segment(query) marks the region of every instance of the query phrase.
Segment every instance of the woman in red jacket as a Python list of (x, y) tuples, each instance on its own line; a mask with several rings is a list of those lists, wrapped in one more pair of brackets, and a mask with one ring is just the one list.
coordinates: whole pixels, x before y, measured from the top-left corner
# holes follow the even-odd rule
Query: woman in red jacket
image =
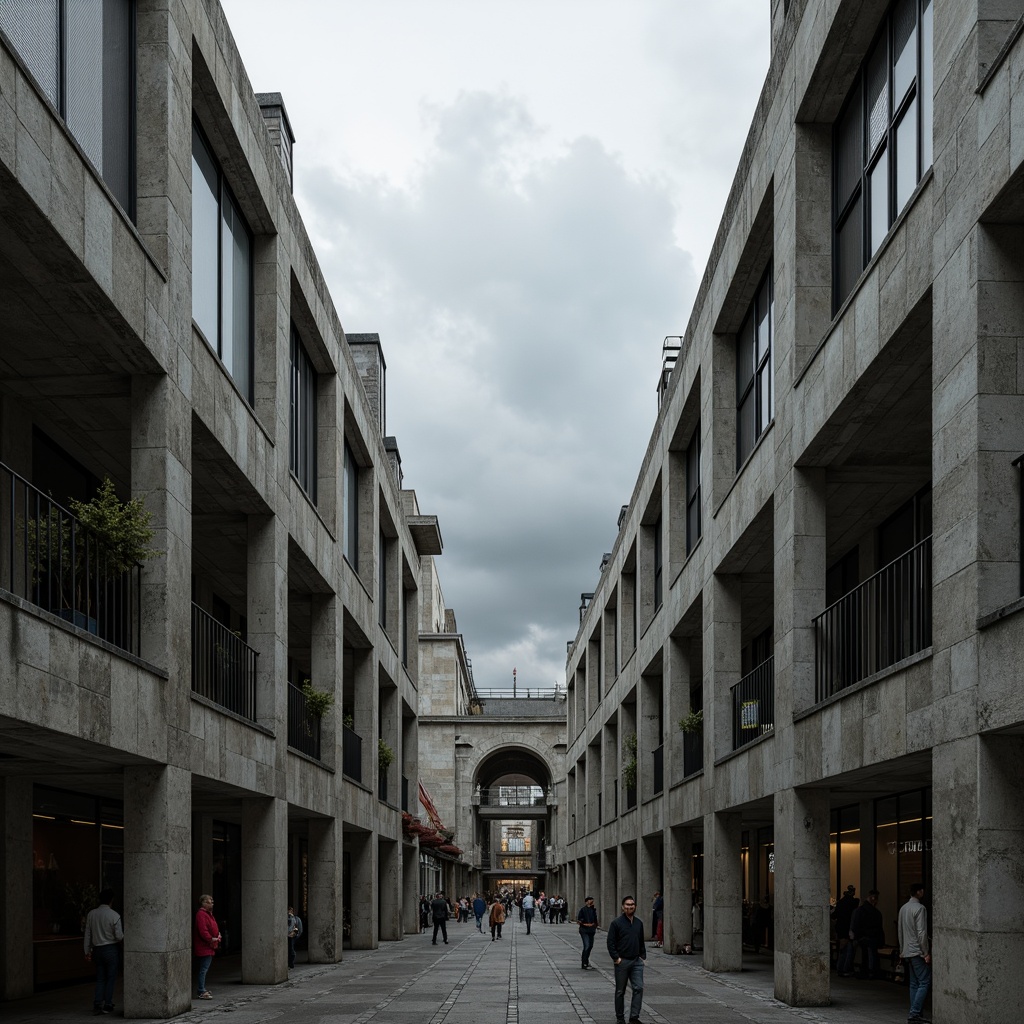
[(206, 988), (206, 976), (221, 939), (219, 927), (212, 911), (214, 903), (212, 896), (203, 894), (200, 898), (200, 905), (195, 916), (193, 939), (193, 946), (198, 965), (198, 997), (202, 999), (212, 999), (212, 994)]

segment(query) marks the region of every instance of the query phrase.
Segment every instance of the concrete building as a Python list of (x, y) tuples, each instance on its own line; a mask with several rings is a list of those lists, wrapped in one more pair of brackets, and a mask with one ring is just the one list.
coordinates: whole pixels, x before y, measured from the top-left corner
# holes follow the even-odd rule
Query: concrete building
[[(125, 1015), (164, 1018), (189, 1008), (192, 920), (200, 893), (213, 893), (227, 952), (240, 952), (243, 980), (274, 983), (287, 977), (284, 925), (289, 902), (306, 918), (310, 961), (336, 962), (345, 944), (364, 949), (416, 929), (417, 846), (402, 836), (401, 809), (417, 779), (416, 694), (420, 558), (441, 553), (438, 525), (403, 487), (397, 446), (385, 436), (384, 363), (376, 335), (346, 337), (291, 194), (293, 133), (280, 95), (255, 96), (216, 0), (167, 4), (114, 0), (92, 5), (0, 2), (0, 731), (0, 992), (7, 1000), (82, 974), (81, 920), (101, 885), (112, 885), (125, 922)], [(86, 504), (108, 477), (120, 499), (137, 499), (151, 515), (153, 558), (119, 567), (111, 543), (86, 527)], [(334, 700), (317, 715), (303, 682)]]
[(980, 0), (773, 0), (771, 65), (685, 336), (661, 380), (657, 421), (612, 550), (588, 596), (568, 659), (567, 868), (575, 903), (592, 890), (606, 922), (629, 891), (646, 911), (655, 888), (666, 894), (666, 950), (679, 951), (701, 924), (705, 968), (738, 971), (745, 945), (774, 948), (775, 992), (790, 1005), (824, 1005), (830, 993), (830, 906), (847, 888), (878, 889), (888, 941), (911, 881), (925, 880), (935, 951), (932, 1005), (942, 1023), (1006, 1020), (1016, 1005), (1015, 969), (1024, 954), (1023, 812), (1016, 792), (1024, 763), (1021, 453), (1024, 449), (1024, 270), (1020, 68), (1024, 62), (1021, 5)]
[(424, 893), (438, 887), (453, 895), (495, 890), (501, 885), (556, 889), (560, 859), (560, 804), (564, 806), (565, 694), (556, 690), (480, 691), (475, 685), (472, 668), (453, 610), (445, 607), (433, 558), (421, 558), (421, 623), (418, 686), (420, 713), (418, 723), (420, 778), (446, 827), (454, 832), (462, 857), (436, 863), (430, 850), (421, 850)]

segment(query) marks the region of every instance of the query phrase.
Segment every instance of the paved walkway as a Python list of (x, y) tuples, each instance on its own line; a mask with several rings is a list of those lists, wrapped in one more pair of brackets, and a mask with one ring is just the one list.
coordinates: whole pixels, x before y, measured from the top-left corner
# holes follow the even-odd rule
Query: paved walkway
[[(450, 945), (431, 945), (429, 933), (382, 945), (377, 951), (349, 951), (338, 965), (297, 965), (288, 982), (274, 986), (245, 986), (240, 983), (238, 957), (214, 962), (208, 981), (214, 1000), (194, 1003), (192, 1011), (175, 1019), (190, 1024), (256, 1024), (278, 1020), (283, 1024), (614, 1024), (612, 969), (604, 948), (604, 932), (598, 934), (593, 960), (598, 969), (582, 971), (576, 926), (537, 924), (529, 937), (520, 922), (508, 922), (503, 940), (494, 943), (471, 924), (449, 924)], [(833, 1005), (827, 1008), (793, 1009), (773, 999), (770, 957), (747, 957), (742, 974), (714, 975), (702, 969), (699, 956), (669, 956), (649, 947), (642, 1018), (645, 1024), (787, 1024), (885, 1024), (906, 1020), (907, 990), (888, 982), (861, 982), (833, 979)], [(7, 1024), (69, 1024), (91, 1015), (91, 985), (42, 993), (28, 1000), (0, 1005), (0, 1018)]]

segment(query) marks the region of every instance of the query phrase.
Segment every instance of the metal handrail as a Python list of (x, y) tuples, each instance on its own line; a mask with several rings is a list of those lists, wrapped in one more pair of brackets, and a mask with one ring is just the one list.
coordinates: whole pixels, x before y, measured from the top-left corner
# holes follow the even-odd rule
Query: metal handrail
[(357, 782), (362, 782), (362, 738), (347, 726), (343, 724), (343, 749), (342, 754), (343, 774)]
[(194, 692), (250, 720), (256, 720), (256, 669), (258, 653), (233, 632), (196, 604), (192, 602), (192, 688)]
[(815, 632), (816, 701), (824, 700), (852, 684), (919, 652), (931, 644), (932, 592), (932, 540), (929, 536), (829, 606), (812, 620)]
[(288, 746), (318, 760), (321, 756), (321, 717), (309, 711), (306, 695), (303, 690), (289, 682), (287, 689), (288, 711)]
[(99, 535), (84, 525), (77, 517), (9, 467), (0, 462), (0, 527), (7, 542), (0, 547), (0, 580), (8, 591), (128, 652), (139, 655), (141, 644), (141, 566), (138, 562), (126, 571), (116, 571), (111, 550)]
[(683, 777), (687, 778), (703, 770), (703, 725), (694, 732), (684, 732), (683, 737)]
[(759, 737), (772, 731), (774, 727), (774, 656), (771, 656), (745, 676), (731, 688), (733, 713), (733, 750), (737, 749)]

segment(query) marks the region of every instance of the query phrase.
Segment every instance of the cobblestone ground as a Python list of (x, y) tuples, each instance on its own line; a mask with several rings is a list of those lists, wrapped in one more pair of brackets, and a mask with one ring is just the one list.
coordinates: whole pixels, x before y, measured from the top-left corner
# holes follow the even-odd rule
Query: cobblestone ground
[[(331, 966), (298, 964), (288, 982), (275, 986), (247, 986), (240, 984), (238, 959), (214, 963), (208, 982), (215, 999), (194, 1004), (192, 1011), (175, 1019), (190, 1024), (256, 1024), (278, 1020), (296, 1024), (614, 1024), (612, 969), (604, 947), (604, 932), (598, 935), (592, 962), (597, 969), (581, 971), (579, 938), (574, 925), (549, 926), (537, 923), (528, 937), (522, 924), (509, 921), (503, 940), (493, 942), (473, 924), (449, 924), (449, 945), (432, 946), (428, 933), (381, 945), (380, 950), (347, 952), (343, 963)], [(642, 1018), (645, 1024), (798, 1024), (877, 1024), (904, 1021), (907, 1009), (906, 990), (885, 982), (833, 982), (833, 1006), (810, 1009), (790, 1008), (772, 998), (771, 959), (749, 957), (741, 974), (713, 975), (701, 969), (699, 957), (668, 956), (649, 947)], [(91, 1013), (91, 986), (79, 986), (0, 1006), (0, 1018), (7, 1024), (59, 1024), (81, 1020)]]

